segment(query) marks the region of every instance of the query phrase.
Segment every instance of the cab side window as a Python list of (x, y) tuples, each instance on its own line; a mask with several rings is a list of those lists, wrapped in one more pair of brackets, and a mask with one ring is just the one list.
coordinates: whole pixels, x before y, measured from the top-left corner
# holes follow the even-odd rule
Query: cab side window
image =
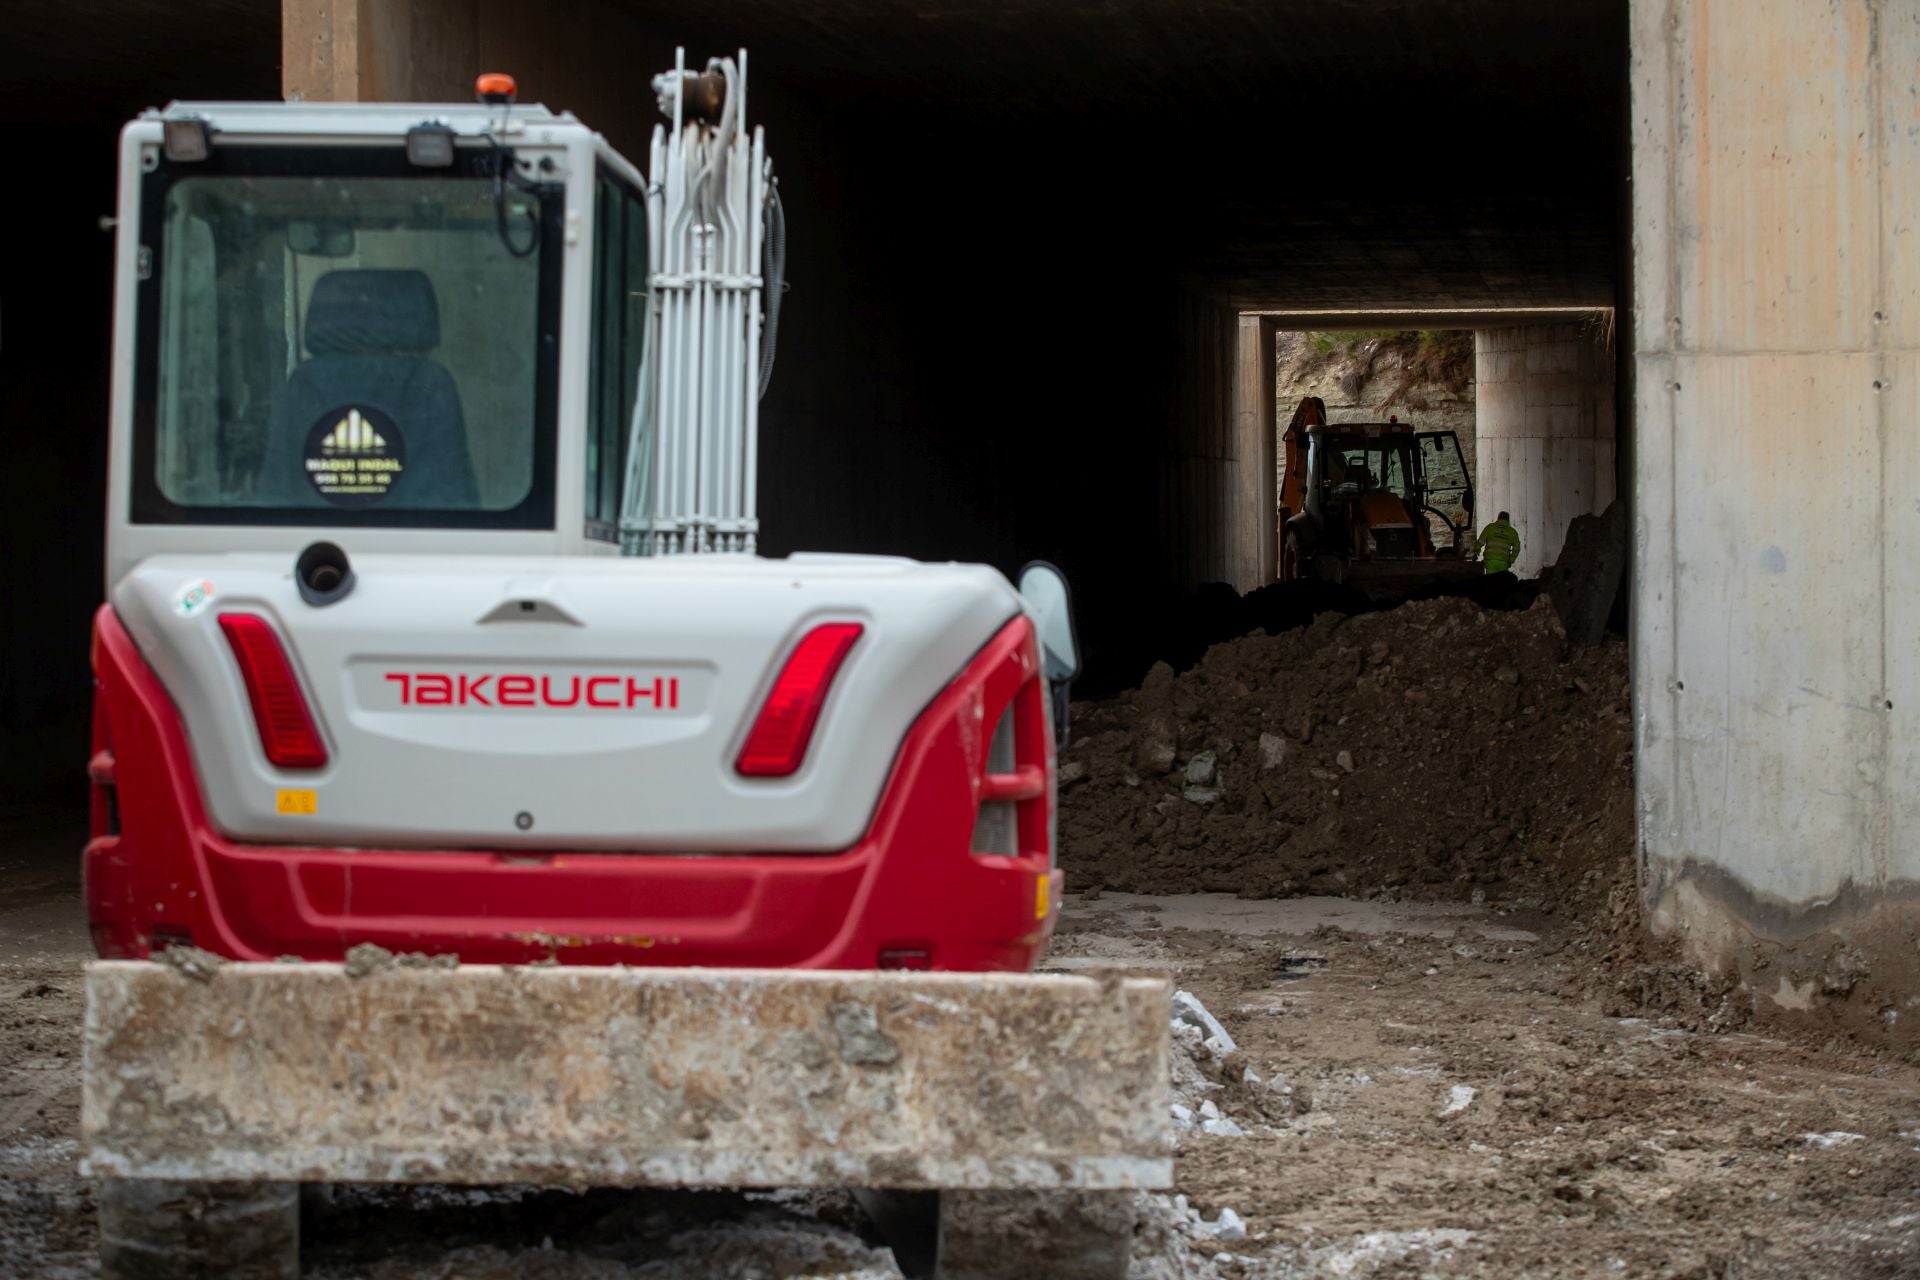
[(638, 190), (603, 168), (596, 178), (590, 411), (586, 458), (585, 494), (586, 534), (595, 539), (616, 542), (635, 400), (639, 389), (647, 304), (648, 239), (644, 198)]

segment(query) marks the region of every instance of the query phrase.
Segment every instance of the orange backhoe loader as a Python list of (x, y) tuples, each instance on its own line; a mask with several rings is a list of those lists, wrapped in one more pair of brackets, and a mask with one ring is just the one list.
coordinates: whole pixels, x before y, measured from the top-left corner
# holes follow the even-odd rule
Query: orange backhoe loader
[(1278, 514), (1279, 576), (1283, 581), (1308, 578), (1347, 584), (1373, 596), (1395, 596), (1480, 572), (1473, 559), (1474, 493), (1456, 433), (1449, 431), (1418, 431), (1394, 417), (1386, 422), (1330, 424), (1322, 399), (1302, 398), (1283, 436), (1283, 473)]

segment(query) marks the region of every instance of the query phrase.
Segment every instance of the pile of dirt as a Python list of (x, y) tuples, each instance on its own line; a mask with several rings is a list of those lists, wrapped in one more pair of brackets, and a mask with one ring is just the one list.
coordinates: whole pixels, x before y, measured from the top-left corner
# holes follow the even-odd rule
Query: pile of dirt
[[(1205, 582), (1179, 599), (1165, 601), (1141, 620), (1149, 641), (1140, 665), (1131, 669), (1137, 681), (1157, 657), (1178, 673), (1191, 669), (1211, 647), (1260, 631), (1272, 634), (1303, 627), (1325, 614), (1355, 615), (1393, 609), (1396, 602), (1372, 598), (1351, 586), (1309, 579), (1270, 583), (1243, 595), (1227, 583)], [(1485, 609), (1513, 611), (1529, 609), (1540, 593), (1540, 583), (1505, 572), (1439, 580), (1414, 589), (1404, 600), (1466, 599)], [(1098, 697), (1115, 691), (1118, 685), (1098, 689)]]
[(1550, 601), (1544, 596), (1523, 612), (1490, 611), (1466, 599), (1436, 599), (1356, 616), (1324, 615), (1300, 630), (1248, 636), (1215, 646), (1184, 675), (1158, 664), (1136, 691), (1073, 708), (1074, 740), (1062, 755), (1061, 848), (1069, 888), (1157, 893), (1211, 891), (1258, 897), (1315, 894), (1485, 900), (1514, 908), (1603, 920), (1632, 850), (1631, 732), (1625, 643), (1610, 637), (1594, 647), (1571, 646)]

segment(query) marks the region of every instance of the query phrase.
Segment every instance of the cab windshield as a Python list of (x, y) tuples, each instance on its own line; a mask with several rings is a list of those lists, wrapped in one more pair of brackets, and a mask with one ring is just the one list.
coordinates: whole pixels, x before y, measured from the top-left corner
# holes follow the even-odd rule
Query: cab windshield
[(490, 151), (463, 152), (452, 168), (416, 170), (398, 147), (334, 152), (231, 147), (198, 164), (161, 165), (146, 177), (143, 196), (132, 518), (148, 522), (551, 528), (558, 309), (559, 188), (506, 189), (497, 209)]
[(1333, 435), (1329, 440), (1327, 484), (1335, 489), (1352, 484), (1356, 492), (1387, 491), (1403, 499), (1416, 495), (1411, 442), (1403, 437), (1370, 437), (1362, 435)]

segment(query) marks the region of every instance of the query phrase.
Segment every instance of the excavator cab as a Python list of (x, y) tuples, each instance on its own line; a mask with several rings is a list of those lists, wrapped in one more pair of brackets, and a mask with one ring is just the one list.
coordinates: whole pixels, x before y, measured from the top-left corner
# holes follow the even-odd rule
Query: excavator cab
[[(133, 448), (115, 463), (115, 483), (128, 491), (110, 520), (110, 583), (149, 555), (208, 546), (206, 529), (226, 529), (223, 545), (298, 551), (319, 529), (354, 548), (487, 537), (505, 551), (579, 552), (611, 541), (646, 319), (646, 210), (640, 173), (574, 119), (529, 106), (357, 106), (273, 111), (255, 104), (178, 104), (133, 123), (122, 142), (125, 195), (120, 346), (131, 374), (115, 391)], [(589, 290), (616, 301), (592, 309), (590, 342), (579, 319)]]

